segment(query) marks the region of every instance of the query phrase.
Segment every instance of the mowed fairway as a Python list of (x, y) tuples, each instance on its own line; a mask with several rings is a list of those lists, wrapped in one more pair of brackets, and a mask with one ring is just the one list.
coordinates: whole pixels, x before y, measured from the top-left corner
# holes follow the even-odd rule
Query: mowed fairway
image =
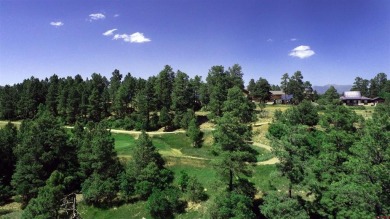
[[(210, 160), (212, 156), (209, 150), (210, 146), (206, 145), (200, 148), (196, 148), (192, 147), (190, 140), (184, 133), (170, 133), (168, 134), (154, 135), (149, 137), (152, 139), (153, 145), (157, 148), (159, 153), (164, 157), (168, 158), (171, 157), (201, 159)], [(137, 136), (126, 134), (112, 134), (115, 140), (115, 148), (119, 157), (131, 157), (131, 153), (135, 146)]]
[[(150, 136), (154, 145), (162, 155), (166, 161), (167, 168), (173, 171), (175, 175), (174, 185), (178, 185), (178, 183), (181, 172), (185, 172), (191, 176), (195, 176), (203, 185), (209, 197), (209, 200), (197, 204), (189, 203), (184, 214), (176, 215), (176, 218), (192, 219), (193, 218), (208, 218), (207, 214), (208, 208), (212, 200), (216, 198), (217, 192), (226, 186), (220, 179), (219, 175), (214, 169), (212, 165), (212, 160), (216, 158), (211, 152), (211, 132), (206, 132), (204, 137), (205, 141), (201, 148), (196, 148), (192, 147), (190, 140), (184, 133), (173, 133)], [(79, 206), (82, 218), (150, 218), (150, 214), (146, 208), (146, 202), (137, 202), (133, 204), (125, 204), (107, 209), (101, 209), (85, 205), (81, 202)], [(248, 179), (254, 183), (258, 191), (256, 198), (260, 198), (263, 194), (273, 188), (273, 186), (280, 188), (287, 186), (287, 182), (285, 178), (280, 176), (277, 171), (275, 165), (254, 165), (250, 167), (253, 171), (253, 176)], [(119, 157), (123, 160), (131, 159), (131, 153), (135, 146), (137, 135), (121, 134), (112, 134), (115, 140), (115, 148)], [(264, 161), (273, 157), (271, 152), (263, 148), (252, 146), (259, 153), (257, 157), (258, 161)]]

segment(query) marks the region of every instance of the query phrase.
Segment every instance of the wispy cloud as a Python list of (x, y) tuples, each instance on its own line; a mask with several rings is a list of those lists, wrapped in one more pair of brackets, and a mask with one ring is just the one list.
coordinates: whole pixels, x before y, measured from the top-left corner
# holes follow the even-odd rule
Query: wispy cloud
[(270, 38), (266, 40), (268, 41), (266, 42), (273, 42), (274, 40)]
[(104, 36), (109, 36), (114, 34), (112, 33), (118, 29), (112, 29), (110, 30), (109, 30), (103, 33)]
[(288, 56), (297, 57), (301, 59), (307, 58), (312, 56), (316, 53), (314, 51), (310, 49), (310, 46), (301, 45), (293, 49), (289, 54), (290, 55)]
[(90, 21), (97, 20), (105, 19), (106, 16), (104, 14), (100, 13), (93, 13), (95, 14), (91, 14), (90, 13), (89, 18)]
[(298, 39), (294, 38), (291, 38), (290, 41), (296, 41)]
[(50, 25), (57, 27), (63, 26), (64, 24), (64, 23), (60, 21), (55, 21), (57, 22), (50, 22)]
[(150, 42), (151, 40), (143, 35), (143, 33), (142, 33), (137, 32), (130, 35), (126, 34), (115, 34), (113, 38), (113, 40), (123, 39), (125, 42), (136, 43), (141, 43)]
[(121, 15), (118, 14), (116, 14), (112, 17), (119, 17)]

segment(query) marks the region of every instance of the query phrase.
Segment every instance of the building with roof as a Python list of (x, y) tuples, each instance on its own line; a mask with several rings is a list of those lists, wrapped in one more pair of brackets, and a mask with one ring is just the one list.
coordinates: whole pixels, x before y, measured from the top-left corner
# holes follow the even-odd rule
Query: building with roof
[(367, 104), (372, 102), (372, 99), (364, 96), (362, 96), (360, 91), (345, 91), (341, 97), (340, 98), (341, 101), (346, 105), (367, 105)]
[(293, 95), (286, 94), (285, 92), (281, 91), (270, 91), (270, 100), (275, 104), (285, 104), (291, 102)]

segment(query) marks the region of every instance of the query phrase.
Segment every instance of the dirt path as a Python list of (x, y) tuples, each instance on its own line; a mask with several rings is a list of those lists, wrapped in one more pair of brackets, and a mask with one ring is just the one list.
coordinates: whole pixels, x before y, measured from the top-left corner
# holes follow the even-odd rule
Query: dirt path
[(254, 123), (253, 126), (256, 126), (254, 127), (259, 126), (260, 126), (272, 123), (270, 122), (263, 122), (259, 123)]
[[(132, 135), (138, 135), (142, 133), (142, 131), (132, 131), (124, 130), (114, 129), (110, 129), (111, 133), (127, 134)], [(149, 135), (154, 135), (171, 134), (182, 133), (186, 133), (186, 131), (182, 130), (177, 130), (175, 131), (169, 132), (157, 131), (145, 132)], [(73, 126), (64, 126), (64, 127), (69, 129), (73, 129)]]
[(253, 142), (253, 145), (258, 147), (263, 148), (269, 151), (273, 150), (272, 149), (270, 146), (256, 142)]
[[(167, 132), (157, 131), (149, 132), (145, 132), (149, 135), (155, 135), (168, 134), (185, 133), (187, 133), (183, 130), (175, 130), (177, 131)], [(138, 135), (142, 133), (141, 131), (133, 131), (121, 130), (111, 129), (111, 132), (114, 133), (129, 134), (134, 135)]]
[[(274, 157), (270, 159), (265, 161), (259, 162), (257, 162), (257, 165), (272, 165), (280, 162), (278, 158), (276, 157)], [(254, 142), (253, 145), (258, 147), (263, 148), (269, 151), (273, 150), (272, 149), (270, 146), (266, 145), (256, 142)]]
[(280, 162), (278, 158), (277, 157), (273, 157), (275, 158), (272, 158), (266, 161), (258, 162), (255, 164), (260, 165), (272, 165)]
[[(174, 154), (170, 153), (169, 155), (164, 153), (163, 151), (159, 152), (163, 155), (175, 157), (192, 159), (201, 160), (212, 160), (210, 159), (201, 157), (189, 156), (182, 154), (178, 149)], [(185, 133), (185, 131), (183, 130), (175, 130), (177, 131), (168, 132), (156, 131), (150, 132), (146, 132), (147, 134), (151, 136), (155, 135), (170, 134)], [(134, 135), (138, 135), (142, 133), (141, 131), (133, 131), (123, 130), (111, 129), (111, 133), (116, 133)], [(258, 165), (270, 165), (274, 164), (279, 163), (279, 159), (275, 157), (265, 161), (255, 163)], [(267, 145), (256, 142), (254, 142), (253, 145), (259, 147), (263, 148), (269, 151), (271, 151), (271, 147)], [(127, 155), (124, 156), (120, 155), (119, 157), (131, 157)], [(71, 126), (65, 126), (65, 128), (74, 128)], [(263, 124), (269, 124), (267, 123), (260, 123)], [(212, 128), (209, 129), (212, 130)]]

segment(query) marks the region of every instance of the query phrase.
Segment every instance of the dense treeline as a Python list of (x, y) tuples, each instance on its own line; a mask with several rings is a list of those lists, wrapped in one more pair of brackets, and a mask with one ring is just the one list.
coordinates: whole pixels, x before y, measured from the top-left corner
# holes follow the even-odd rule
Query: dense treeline
[[(187, 129), (195, 111), (203, 107), (210, 112), (209, 119), (220, 117), (223, 113), (222, 106), (227, 97), (227, 90), (236, 86), (244, 91), (243, 75), (241, 67), (237, 64), (225, 70), (224, 66), (212, 66), (204, 82), (200, 76), (191, 78), (185, 73), (179, 70), (175, 73), (171, 67), (167, 65), (160, 73), (147, 79), (135, 78), (129, 73), (124, 76), (116, 69), (110, 79), (95, 73), (85, 80), (79, 75), (74, 77), (59, 78), (56, 74), (43, 80), (32, 77), (12, 86), (8, 85), (0, 88), (0, 119), (15, 120), (31, 119), (36, 116), (40, 105), (44, 105), (54, 117), (60, 118), (62, 123), (73, 125), (78, 120), (85, 124), (89, 121), (96, 122), (105, 121), (109, 122), (111, 127), (142, 130), (155, 130), (162, 127), (166, 130), (174, 128), (183, 128)], [(303, 82), (303, 75), (298, 71), (290, 78), (286, 72), (282, 79), (282, 88), (288, 93), (294, 95), (294, 102), (298, 103), (305, 99), (311, 99), (312, 88), (310, 82)], [(248, 84), (249, 98), (263, 102), (270, 99), (269, 91), (273, 89), (280, 90), (279, 86), (270, 85), (266, 79), (261, 78), (255, 82), (253, 78)]]
[[(222, 103), (227, 99), (227, 90), (235, 86), (244, 89), (243, 75), (241, 67), (237, 64), (225, 70), (223, 66), (212, 66), (204, 82), (200, 76), (191, 78), (185, 73), (179, 70), (175, 73), (171, 67), (167, 65), (160, 73), (147, 79), (133, 77), (130, 73), (123, 76), (118, 70), (114, 70), (110, 79), (95, 73), (85, 80), (79, 75), (74, 77), (59, 78), (56, 74), (43, 80), (32, 77), (19, 84), (0, 87), (0, 119), (15, 120), (32, 119), (37, 114), (39, 105), (43, 105), (50, 111), (53, 116), (60, 118), (63, 124), (73, 124), (77, 121), (89, 122), (87, 121), (99, 122), (103, 120), (110, 122), (112, 127), (118, 128), (155, 130), (163, 127), (167, 130), (174, 128), (187, 128), (189, 123), (193, 116), (193, 112), (203, 107), (211, 112), (210, 118), (222, 116)], [(280, 86), (270, 85), (266, 79), (260, 77), (257, 81), (251, 79), (247, 87), (250, 98), (260, 102), (270, 101), (270, 90), (280, 90), (292, 95), (291, 103), (299, 103), (303, 100), (319, 100), (319, 95), (313, 90), (310, 81), (304, 81), (302, 73), (298, 70), (290, 77), (287, 72), (282, 76)], [(383, 96), (390, 92), (390, 83), (385, 73), (379, 73), (373, 79), (367, 80), (357, 76), (352, 90), (360, 90), (364, 96), (372, 97)]]
[(390, 93), (390, 80), (387, 79), (387, 75), (384, 73), (378, 73), (374, 78), (367, 80), (369, 79), (364, 79), (360, 77), (356, 77), (353, 86), (351, 90), (356, 91), (360, 91), (362, 95), (368, 97), (372, 98), (380, 96), (381, 97), (385, 97), (386, 93)]
[(56, 75), (44, 80), (32, 77), (12, 86), (8, 85), (0, 88), (0, 119), (15, 120), (31, 119), (35, 117), (40, 105), (44, 105), (53, 116), (60, 119), (63, 124), (74, 124), (77, 120), (85, 123), (89, 121), (96, 122), (107, 120), (112, 122), (114, 126), (130, 129), (147, 130), (153, 130), (162, 127), (169, 128), (187, 128), (195, 110), (205, 107), (212, 111), (213, 116), (220, 116), (222, 112), (220, 108), (222, 103), (226, 98), (228, 89), (237, 86), (244, 89), (241, 68), (238, 64), (225, 71), (223, 66), (216, 66), (212, 67), (206, 79), (207, 84), (198, 76), (191, 78), (185, 73), (180, 71), (174, 72), (170, 66), (166, 66), (157, 76), (152, 76), (147, 79), (135, 78), (129, 73), (123, 77), (118, 70), (114, 71), (110, 79), (95, 73), (90, 78), (85, 80), (78, 74), (74, 77), (60, 78)]

